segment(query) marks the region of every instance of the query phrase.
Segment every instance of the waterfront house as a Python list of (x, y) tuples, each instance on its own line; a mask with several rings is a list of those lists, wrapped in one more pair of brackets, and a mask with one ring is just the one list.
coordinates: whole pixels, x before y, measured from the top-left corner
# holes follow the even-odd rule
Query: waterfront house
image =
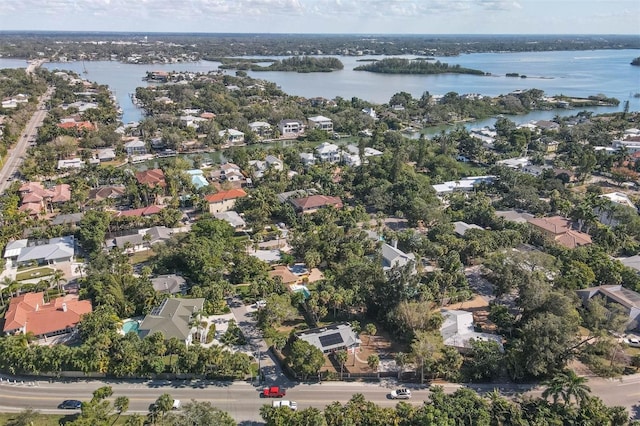
[(306, 120), (308, 120), (310, 128), (318, 129), (330, 132), (334, 131), (333, 130), (333, 124), (332, 120), (323, 116), (319, 115), (317, 116), (310, 117)]
[(218, 132), (219, 137), (223, 139), (223, 144), (233, 145), (234, 144), (240, 144), (244, 142), (244, 133), (235, 129), (227, 129)]
[(282, 120), (278, 123), (278, 127), (280, 134), (284, 137), (296, 137), (304, 132), (305, 127), (301, 120), (288, 119), (284, 119), (286, 120)]

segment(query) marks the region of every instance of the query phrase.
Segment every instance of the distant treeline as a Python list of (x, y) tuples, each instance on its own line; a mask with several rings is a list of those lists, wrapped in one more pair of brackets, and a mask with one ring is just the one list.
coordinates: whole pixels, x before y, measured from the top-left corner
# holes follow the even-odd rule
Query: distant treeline
[[(222, 65), (218, 68), (225, 69), (232, 69), (258, 71), (292, 71), (300, 73), (319, 72), (329, 72), (343, 69), (344, 65), (339, 59), (331, 57), (320, 57), (298, 56), (280, 60), (260, 60), (252, 59), (248, 60), (242, 59), (233, 59), (225, 58)], [(259, 61), (262, 62), (273, 62), (268, 66), (262, 66), (255, 63)]]
[(435, 74), (454, 73), (480, 75), (485, 75), (486, 73), (480, 70), (461, 67), (460, 65), (451, 65), (439, 61), (433, 62), (429, 62), (422, 60), (412, 60), (401, 58), (389, 58), (359, 66), (353, 69), (357, 71), (366, 71), (378, 73), (397, 74)]

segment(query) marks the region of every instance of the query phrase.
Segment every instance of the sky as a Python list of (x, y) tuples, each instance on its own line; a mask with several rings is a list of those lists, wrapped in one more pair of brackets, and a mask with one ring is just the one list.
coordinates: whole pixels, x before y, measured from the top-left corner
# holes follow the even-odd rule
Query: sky
[(157, 32), (250, 33), (345, 33), (368, 34), (640, 34), (640, 0), (0, 0), (0, 30)]

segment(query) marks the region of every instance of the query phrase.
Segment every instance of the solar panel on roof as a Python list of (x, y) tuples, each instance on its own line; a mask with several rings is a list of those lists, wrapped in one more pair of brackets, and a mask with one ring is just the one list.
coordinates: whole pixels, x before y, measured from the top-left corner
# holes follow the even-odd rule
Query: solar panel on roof
[(319, 340), (323, 347), (327, 347), (334, 346), (334, 345), (344, 343), (342, 336), (340, 333), (333, 333), (328, 335), (322, 336), (319, 337)]

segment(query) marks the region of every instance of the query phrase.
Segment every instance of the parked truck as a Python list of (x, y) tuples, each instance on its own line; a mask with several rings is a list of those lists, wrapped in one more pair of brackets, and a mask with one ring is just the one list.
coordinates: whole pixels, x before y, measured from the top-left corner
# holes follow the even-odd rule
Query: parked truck
[(286, 391), (282, 388), (278, 386), (271, 386), (264, 389), (261, 395), (261, 396), (267, 398), (281, 398), (285, 396), (286, 395)]

